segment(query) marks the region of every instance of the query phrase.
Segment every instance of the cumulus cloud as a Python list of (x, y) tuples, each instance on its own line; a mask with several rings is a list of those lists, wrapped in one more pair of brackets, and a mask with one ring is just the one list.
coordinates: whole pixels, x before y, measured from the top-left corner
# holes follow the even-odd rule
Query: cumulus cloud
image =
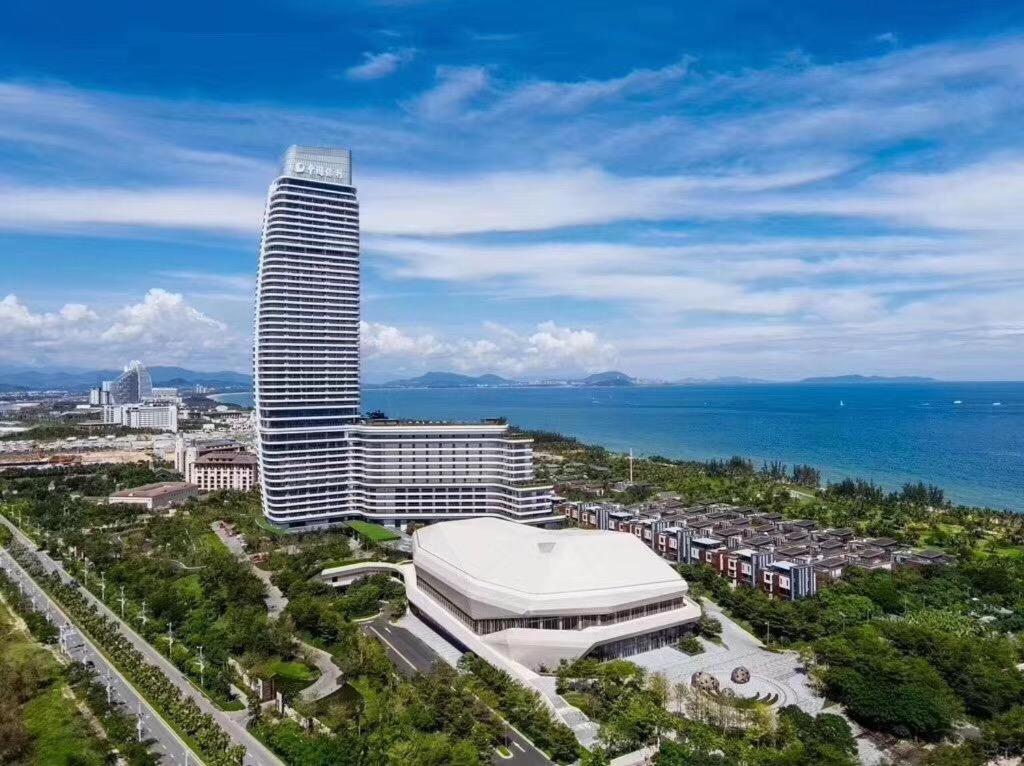
[(248, 342), (223, 323), (206, 315), (189, 304), (182, 295), (152, 288), (139, 302), (127, 305), (107, 315), (83, 304), (68, 304), (55, 312), (35, 312), (13, 294), (0, 301), (0, 335), (5, 341), (0, 350), (0, 359), (21, 364), (72, 364), (94, 366), (117, 366), (129, 358), (143, 358), (155, 363), (194, 364), (205, 367), (244, 367), (248, 352)]
[(477, 374), (490, 372), (518, 376), (533, 374), (590, 371), (604, 367), (615, 358), (615, 346), (603, 340), (593, 330), (569, 328), (550, 321), (538, 324), (532, 331), (520, 332), (506, 326), (491, 322), (484, 323), (481, 337), (442, 339), (431, 333), (411, 332), (391, 325), (369, 322), (361, 323), (362, 352), (374, 368), (373, 359), (403, 364), (403, 369), (424, 369), (431, 366)]
[(59, 333), (65, 329), (74, 329), (97, 319), (95, 312), (81, 304), (66, 304), (57, 313), (34, 312), (15, 295), (10, 294), (0, 301), (0, 335), (14, 338), (22, 334), (35, 335), (41, 339)]
[(359, 81), (375, 80), (387, 77), (395, 73), (402, 65), (411, 61), (415, 56), (416, 51), (412, 48), (404, 48), (396, 50), (392, 50), (376, 53), (364, 52), (364, 61), (347, 69), (345, 75), (347, 79)]
[(395, 357), (416, 358), (429, 357), (441, 354), (448, 348), (430, 334), (413, 335), (394, 326), (372, 322), (362, 321), (360, 324), (362, 353), (369, 358), (382, 357)]

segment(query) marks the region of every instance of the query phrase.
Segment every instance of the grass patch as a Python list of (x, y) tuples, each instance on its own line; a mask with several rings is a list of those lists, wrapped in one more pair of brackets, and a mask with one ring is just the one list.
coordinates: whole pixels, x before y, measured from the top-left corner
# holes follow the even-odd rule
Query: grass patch
[(401, 536), (395, 532), (379, 525), (363, 521), (351, 521), (347, 526), (354, 531), (361, 537), (366, 540), (373, 543), (379, 543), (392, 541), (400, 539)]
[(991, 554), (998, 557), (1007, 558), (1024, 558), (1024, 546), (1006, 546), (1002, 547), (994, 547), (990, 549)]
[(102, 766), (106, 763), (105, 752), (72, 700), (63, 695), (64, 684), (53, 685), (41, 695), (27, 703), (23, 709), (26, 728), (34, 739), (29, 763), (44, 766), (63, 766), (69, 764), (80, 766)]
[(279, 659), (266, 662), (260, 665), (256, 671), (258, 675), (265, 678), (274, 677), (284, 681), (311, 683), (319, 677), (319, 672), (305, 663), (284, 661)]

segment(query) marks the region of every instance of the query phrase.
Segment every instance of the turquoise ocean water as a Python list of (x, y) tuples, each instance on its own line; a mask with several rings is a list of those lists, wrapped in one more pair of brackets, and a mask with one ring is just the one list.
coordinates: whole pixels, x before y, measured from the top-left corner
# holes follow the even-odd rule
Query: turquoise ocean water
[[(1024, 512), (1024, 383), (955, 383), (828, 385), (790, 384), (599, 388), (368, 389), (364, 393), (364, 410), (382, 409), (389, 417), (452, 420), (503, 417), (521, 427), (561, 432), (615, 450), (690, 459), (726, 458), (736, 454), (760, 461), (779, 460), (789, 464), (808, 463), (820, 469), (827, 481), (849, 476), (869, 479), (890, 489), (918, 479), (943, 487), (954, 501)], [(234, 394), (219, 398), (251, 407), (251, 394)]]

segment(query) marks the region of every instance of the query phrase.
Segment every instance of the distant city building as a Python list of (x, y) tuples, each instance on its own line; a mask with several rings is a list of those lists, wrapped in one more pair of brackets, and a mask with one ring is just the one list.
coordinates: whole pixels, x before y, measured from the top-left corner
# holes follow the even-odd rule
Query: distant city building
[(101, 387), (91, 388), (89, 394), (89, 405), (94, 406), (103, 406), (111, 404), (111, 397), (109, 389), (106, 389)]
[(103, 417), (104, 423), (124, 426), (133, 429), (151, 429), (178, 432), (178, 409), (176, 404), (165, 404), (145, 403), (141, 404), (110, 405), (103, 407)]
[(460, 645), (502, 667), (505, 659), (534, 671), (586, 656), (602, 659), (627, 656), (677, 642), (701, 616), (701, 608), (687, 597), (688, 585), (675, 570), (634, 537), (614, 532), (539, 529), (489, 518), (449, 522), (420, 529), (413, 534), (413, 572), (405, 575), (407, 597), (412, 609)]
[(109, 496), (108, 502), (114, 504), (131, 504), (138, 505), (149, 511), (164, 510), (181, 504), (199, 494), (199, 488), (194, 485), (183, 482), (161, 482), (119, 491)]
[(257, 292), (254, 381), (262, 494), (265, 515), (276, 524), (296, 528), (327, 525), (365, 517), (391, 526), (483, 515), (536, 524), (557, 524), (562, 518), (552, 513), (552, 489), (534, 480), (531, 443), (497, 422), (465, 425), (361, 420), (360, 411), (360, 264), (358, 203), (352, 182), (351, 156), (348, 150), (290, 147), (280, 176), (270, 186), (262, 236)]
[(141, 362), (136, 360), (129, 363), (122, 374), (116, 380), (105, 382), (104, 387), (110, 392), (110, 403), (116, 405), (140, 403), (152, 397), (152, 383), (149, 371)]
[(179, 390), (175, 387), (153, 387), (151, 395), (153, 399), (175, 399), (179, 397)]

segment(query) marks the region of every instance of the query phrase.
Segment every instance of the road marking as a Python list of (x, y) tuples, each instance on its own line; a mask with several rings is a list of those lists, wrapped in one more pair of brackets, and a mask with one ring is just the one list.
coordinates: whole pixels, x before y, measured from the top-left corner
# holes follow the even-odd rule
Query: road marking
[(526, 752), (524, 748), (517, 742), (513, 741), (512, 745), (519, 750), (524, 753)]
[(385, 631), (389, 634), (391, 634), (392, 631), (387, 626), (383, 626)]
[(415, 671), (417, 671), (417, 667), (406, 657), (390, 642), (373, 626), (371, 624), (370, 630), (375, 634), (389, 647), (404, 661)]

